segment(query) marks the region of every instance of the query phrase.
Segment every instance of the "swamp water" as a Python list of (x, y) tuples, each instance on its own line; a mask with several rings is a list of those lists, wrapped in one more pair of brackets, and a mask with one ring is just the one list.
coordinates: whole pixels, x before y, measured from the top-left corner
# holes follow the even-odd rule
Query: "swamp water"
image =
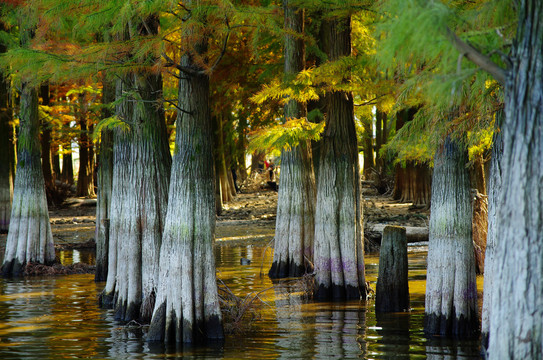
[[(151, 347), (145, 342), (141, 329), (121, 326), (113, 320), (111, 312), (97, 307), (97, 295), (105, 284), (95, 284), (92, 275), (74, 275), (40, 278), (0, 279), (0, 359), (49, 359), (72, 358), (111, 359), (166, 359), (170, 358), (205, 359), (237, 359), (241, 358), (262, 359), (347, 359), (351, 358), (382, 359), (462, 359), (479, 358), (479, 341), (427, 340), (422, 332), (426, 254), (425, 249), (410, 247), (409, 260), (409, 282), (412, 311), (408, 313), (381, 315), (376, 316), (372, 299), (365, 303), (356, 301), (338, 303), (310, 302), (302, 299), (299, 282), (293, 281), (272, 282), (266, 275), (260, 276), (264, 246), (217, 246), (215, 255), (218, 267), (218, 276), (236, 296), (252, 298), (258, 294), (258, 298), (253, 302), (258, 310), (250, 331), (239, 335), (229, 335), (223, 345), (175, 350)], [(80, 261), (90, 263), (94, 262), (93, 253), (74, 251), (62, 251), (59, 255), (65, 264)], [(378, 256), (367, 255), (366, 260), (366, 277), (374, 289), (378, 268)], [(265, 273), (271, 265), (272, 255), (268, 249), (262, 269)], [(240, 266), (241, 257), (252, 259), (249, 266)], [(482, 290), (482, 280), (477, 286)]]

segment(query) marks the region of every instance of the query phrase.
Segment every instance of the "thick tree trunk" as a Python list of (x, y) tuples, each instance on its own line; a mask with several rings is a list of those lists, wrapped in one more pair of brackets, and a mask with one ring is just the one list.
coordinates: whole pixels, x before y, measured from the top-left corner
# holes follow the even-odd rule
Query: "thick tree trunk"
[[(290, 150), (283, 149), (281, 156), (281, 174), (277, 210), (274, 259), (268, 275), (273, 278), (277, 278), (301, 276), (306, 272), (312, 270), (313, 254), (315, 199), (316, 195), (311, 153), (310, 142), (305, 142)], [(294, 7), (288, 0), (284, 0), (283, 4), (285, 11), (285, 75), (290, 76), (303, 70), (305, 66), (305, 50), (302, 36), (304, 32), (304, 10)], [(292, 118), (302, 118), (306, 116), (306, 106), (291, 99), (285, 106), (284, 111), (285, 120)]]
[(494, 279), (497, 271), (496, 266), (497, 266), (495, 254), (498, 238), (498, 213), (500, 206), (499, 201), (502, 189), (501, 185), (502, 173), (501, 165), (503, 153), (503, 139), (502, 135), (503, 111), (499, 111), (496, 115), (496, 123), (494, 132), (487, 191), (488, 195), (488, 215), (487, 219), (488, 225), (484, 269), (483, 309), (482, 310), (482, 342), (485, 349), (488, 345), (488, 340), (490, 321), (490, 310), (492, 302), (492, 293), (495, 286)]
[(393, 194), (394, 199), (398, 200), (403, 203), (412, 202), (414, 206), (426, 206), (430, 205), (432, 176), (428, 165), (417, 165), (410, 161), (409, 160), (403, 168), (400, 164), (396, 166), (395, 187)]
[[(110, 223), (112, 190), (113, 168), (113, 131), (109, 129), (103, 129), (100, 138), (100, 148), (98, 156), (98, 187), (96, 215), (95, 242), (96, 240), (96, 266), (95, 281), (107, 281), (110, 228)], [(103, 104), (109, 104), (115, 100), (115, 89), (112, 83), (104, 81), (102, 100)], [(112, 115), (108, 109), (103, 112), (104, 119)]]
[(379, 262), (379, 271), (376, 288), (375, 312), (395, 312), (408, 311), (410, 306), (408, 279), (408, 267), (407, 246), (406, 229), (398, 226), (386, 226), (383, 232), (383, 239), (381, 244)]
[[(346, 92), (336, 91), (327, 95), (327, 111), (328, 117), (322, 145), (317, 187), (317, 202), (315, 218), (315, 246), (314, 250), (315, 266), (315, 299), (358, 299), (366, 294), (364, 267), (364, 260), (361, 195), (361, 185), (358, 158), (358, 150), (354, 119), (353, 100), (352, 94)], [(328, 56), (331, 61), (350, 54), (351, 48), (351, 23), (349, 18), (327, 22), (325, 24), (329, 47)]]
[(428, 257), (425, 314), (425, 332), (430, 335), (437, 335), (461, 337), (472, 337), (478, 335), (477, 295), (475, 265), (472, 238), (472, 211), (469, 175), (466, 169), (467, 154), (459, 149), (457, 145), (447, 137), (442, 148), (436, 151), (434, 164)]
[(505, 84), (505, 122), (503, 128), (502, 188), (498, 213), (498, 233), (500, 237), (496, 244), (495, 251), (496, 270), (490, 307), (489, 358), (528, 359), (540, 359), (543, 353), (543, 194), (542, 186), (543, 180), (543, 95), (543, 2), (536, 0), (521, 0), (516, 2), (518, 15), (517, 36), (513, 44), (511, 59), (512, 66), (507, 73)]
[(13, 183), (15, 175), (14, 171), (15, 159), (14, 136), (14, 130), (12, 122), (12, 110), (9, 99), (9, 83), (7, 78), (0, 74), (0, 233), (7, 232), (9, 227), (11, 212), (11, 208), (13, 197)]
[[(144, 322), (150, 321), (158, 284), (159, 255), (167, 205), (167, 195), (171, 163), (163, 109), (157, 107), (162, 94), (162, 75), (141, 71), (134, 71), (116, 82), (116, 98), (123, 98), (116, 111), (118, 116), (126, 120), (128, 128), (115, 128), (113, 151), (113, 171), (110, 225), (108, 277), (102, 298), (102, 305), (115, 307), (115, 317), (123, 322), (138, 319)], [(158, 30), (158, 17), (148, 17), (145, 29)], [(137, 91), (137, 96), (128, 96), (127, 93)]]
[(2, 269), (2, 273), (6, 276), (15, 275), (21, 275), (25, 265), (30, 262), (48, 264), (54, 261), (55, 255), (47, 205), (43, 175), (41, 165), (39, 134), (38, 99), (37, 90), (23, 82), (21, 93), (20, 127), (19, 134), (17, 171), (15, 181), (13, 201), (8, 236)]
[[(208, 339), (223, 339), (224, 335), (216, 279), (213, 246), (215, 231), (214, 167), (213, 162), (211, 123), (209, 104), (209, 76), (201, 72), (191, 75), (185, 74), (179, 81), (179, 107), (176, 137), (176, 147), (170, 184), (168, 208), (160, 256), (160, 278), (155, 307), (147, 339), (152, 342), (181, 343), (190, 343), (204, 341)], [(198, 71), (202, 70), (188, 53), (181, 58), (181, 66)], [(205, 39), (199, 38), (194, 48), (197, 53), (202, 54), (206, 52)], [(193, 31), (188, 29), (182, 34), (183, 38), (193, 40), (196, 36)], [(188, 8), (198, 7), (199, 1), (188, 1), (184, 3)]]

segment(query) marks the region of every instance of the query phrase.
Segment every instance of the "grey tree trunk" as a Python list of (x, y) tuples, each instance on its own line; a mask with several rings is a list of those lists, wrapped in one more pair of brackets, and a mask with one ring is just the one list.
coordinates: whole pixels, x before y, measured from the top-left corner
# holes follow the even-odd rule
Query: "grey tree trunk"
[[(109, 244), (111, 204), (112, 192), (113, 166), (113, 132), (109, 129), (103, 129), (100, 138), (100, 148), (98, 156), (98, 172), (97, 176), (98, 184), (97, 204), (95, 236), (96, 246), (96, 266), (95, 281), (107, 281)], [(102, 102), (107, 105), (115, 100), (115, 89), (112, 83), (105, 81), (103, 83), (103, 97)], [(103, 114), (104, 119), (112, 115), (108, 109)]]
[(410, 306), (408, 279), (408, 268), (407, 245), (406, 228), (397, 226), (386, 226), (383, 232), (383, 236), (380, 249), (379, 268), (376, 290), (375, 312), (395, 312), (408, 311)]
[(503, 137), (502, 135), (503, 111), (499, 111), (496, 115), (496, 123), (494, 132), (489, 174), (487, 185), (488, 203), (488, 226), (484, 268), (484, 284), (483, 295), (482, 322), (482, 342), (485, 349), (488, 345), (488, 340), (490, 320), (490, 309), (492, 302), (492, 292), (495, 285), (494, 278), (497, 271), (495, 257), (495, 251), (499, 237), (497, 232), (498, 224), (498, 213), (500, 206), (499, 200), (502, 189), (501, 184), (502, 173), (501, 166), (503, 151)]
[[(135, 71), (117, 81), (116, 97), (121, 100), (116, 110), (118, 116), (125, 121), (128, 128), (117, 128), (114, 133), (113, 160), (114, 164), (112, 185), (113, 193), (111, 201), (108, 276), (101, 302), (104, 307), (115, 307), (115, 318), (124, 322), (138, 319), (143, 322), (149, 322), (158, 286), (158, 262), (168, 198), (168, 188), (171, 163), (163, 109), (158, 106), (162, 93), (162, 75), (143, 71)], [(148, 17), (146, 29), (158, 30), (158, 17)]]
[[(148, 333), (148, 342), (189, 343), (224, 338), (216, 279), (213, 246), (215, 234), (215, 207), (214, 188), (215, 180), (212, 147), (212, 128), (209, 104), (209, 77), (188, 53), (181, 57), (181, 66), (201, 72), (192, 75), (184, 74), (179, 81), (179, 108), (177, 121), (176, 146), (170, 183), (167, 217), (160, 254), (160, 279), (156, 302), (150, 327)], [(198, 36), (194, 48), (198, 55), (206, 52), (206, 39)], [(197, 36), (192, 29), (185, 29), (181, 37), (187, 39), (193, 39)], [(199, 1), (188, 1), (184, 4), (189, 8), (198, 7)]]
[[(366, 294), (364, 266), (363, 230), (361, 221), (362, 215), (359, 165), (358, 160), (358, 150), (354, 119), (353, 98), (351, 93), (340, 91), (334, 91), (327, 95), (327, 110), (328, 118), (321, 149), (317, 186), (317, 198), (315, 220), (315, 245), (314, 249), (315, 267), (315, 299), (358, 299)], [(329, 46), (327, 53), (331, 61), (351, 53), (351, 26), (350, 17), (340, 20), (334, 20), (325, 23)]]
[[(276, 222), (274, 259), (268, 275), (272, 278), (278, 278), (302, 276), (304, 273), (312, 271), (313, 253), (315, 200), (316, 194), (310, 144), (307, 140), (291, 150), (283, 149), (281, 155), (281, 174), (278, 195), (277, 215)], [(288, 0), (284, 0), (283, 4), (285, 11), (285, 76), (293, 76), (305, 68), (304, 43), (301, 37), (304, 32), (304, 10), (291, 5)], [(291, 100), (285, 105), (284, 112), (285, 120), (296, 118), (302, 118), (307, 116), (305, 104)]]
[(77, 185), (77, 195), (87, 197), (94, 196), (94, 192), (93, 165), (94, 164), (93, 157), (94, 152), (93, 149), (93, 144), (89, 137), (89, 122), (87, 116), (86, 94), (83, 92), (78, 95), (78, 114), (77, 116), (80, 128), (79, 139), (79, 167)]
[(17, 171), (15, 179), (13, 201), (8, 236), (2, 269), (3, 276), (17, 276), (22, 274), (25, 265), (29, 262), (47, 264), (54, 262), (55, 256), (53, 241), (49, 219), (41, 161), (39, 134), (38, 97), (37, 89), (24, 82), (21, 89), (20, 115), (20, 125), (18, 145), (18, 156)]
[(543, 185), (543, 100), (542, 96), (543, 78), (543, 2), (535, 0), (521, 0), (516, 3), (518, 15), (517, 35), (511, 51), (512, 66), (507, 73), (505, 83), (505, 121), (503, 128), (502, 190), (499, 202), (497, 232), (501, 238), (496, 242), (494, 256), (496, 264), (490, 311), (489, 344), (488, 351), (490, 358), (527, 359), (541, 359), (543, 351)]
[(442, 148), (436, 151), (434, 162), (429, 238), (424, 328), (427, 335), (437, 335), (461, 337), (472, 337), (478, 335), (477, 295), (475, 261), (472, 239), (472, 210), (469, 174), (466, 168), (467, 156), (466, 151), (462, 151), (448, 136)]
[(15, 175), (14, 170), (15, 160), (14, 137), (14, 130), (12, 122), (12, 110), (9, 97), (9, 83), (7, 78), (0, 74), (0, 233), (7, 232), (10, 224), (11, 208), (13, 197), (13, 183)]

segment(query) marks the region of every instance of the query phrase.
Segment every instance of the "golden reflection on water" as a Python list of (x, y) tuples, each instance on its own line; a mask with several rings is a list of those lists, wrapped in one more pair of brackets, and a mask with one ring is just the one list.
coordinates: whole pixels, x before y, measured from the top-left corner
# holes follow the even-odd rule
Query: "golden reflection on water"
[[(224, 345), (217, 347), (175, 349), (166, 354), (149, 346), (143, 339), (142, 329), (129, 329), (113, 321), (111, 312), (97, 308), (97, 296), (104, 284), (95, 284), (92, 275), (78, 275), (10, 280), (0, 280), (0, 359), (68, 358), (146, 359), (167, 358), (242, 358), (265, 359), (290, 358), (300, 359), (313, 358), (407, 358), (412, 359), (439, 356), (447, 352), (456, 353), (458, 344), (449, 342), (436, 344), (425, 339), (422, 330), (426, 268), (426, 252), (409, 252), (409, 287), (413, 312), (375, 315), (373, 300), (335, 303), (306, 301), (303, 297), (303, 284), (297, 279), (288, 279), (272, 282), (267, 275), (273, 258), (273, 253), (262, 244), (251, 246), (216, 246), (217, 277), (237, 296), (253, 299), (258, 315), (248, 333), (228, 335)], [(374, 289), (378, 270), (378, 256), (369, 253), (366, 257), (366, 278)], [(87, 255), (65, 252), (60, 258), (67, 262), (77, 259), (93, 259)], [(478, 344), (468, 343), (467, 357), (471, 357)], [(251, 259), (250, 265), (240, 265), (240, 258)], [(482, 290), (482, 277), (478, 277), (478, 288)]]

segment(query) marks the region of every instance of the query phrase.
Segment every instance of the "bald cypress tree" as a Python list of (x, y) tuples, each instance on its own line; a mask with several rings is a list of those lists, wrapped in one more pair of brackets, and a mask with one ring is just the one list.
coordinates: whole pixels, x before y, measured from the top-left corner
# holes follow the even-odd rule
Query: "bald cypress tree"
[[(312, 268), (313, 254), (315, 195), (315, 181), (313, 171), (310, 142), (306, 140), (291, 149), (283, 149), (281, 153), (281, 173), (278, 200), (274, 257), (269, 276), (273, 278), (300, 276)], [(304, 31), (304, 10), (295, 6), (288, 0), (283, 1), (285, 25), (285, 59), (284, 70), (286, 76), (292, 76), (305, 69), (305, 46), (302, 38)], [(286, 120), (303, 118), (307, 116), (306, 105), (290, 99), (284, 107), (284, 116)]]
[[(212, 146), (211, 122), (209, 100), (209, 77), (202, 62), (208, 49), (208, 39), (204, 33), (197, 31), (197, 27), (194, 23), (183, 27), (181, 35), (186, 51), (176, 66), (181, 72), (178, 90), (178, 106), (175, 149), (171, 174), (167, 213), (160, 254), (159, 285), (151, 323), (148, 333), (148, 340), (152, 342), (179, 343), (189, 343), (200, 342), (210, 339), (219, 340), (224, 338), (216, 279), (213, 246), (215, 235), (215, 179)], [(184, 2), (185, 11), (202, 17), (193, 20), (201, 22), (206, 20), (201, 10), (202, 2), (196, 0)]]
[[(334, 90), (326, 95), (326, 106), (327, 120), (320, 152), (315, 219), (315, 245), (314, 249), (315, 281), (315, 297), (322, 300), (327, 299), (340, 300), (365, 298), (364, 249), (362, 239), (362, 203), (360, 187), (360, 174), (358, 160), (358, 148), (354, 120), (353, 98), (351, 92)], [(332, 61), (351, 54), (351, 20), (349, 16), (326, 21), (324, 25), (325, 41), (328, 59)], [(348, 81), (348, 74), (344, 74), (343, 82)]]
[[(41, 148), (39, 140), (38, 91), (33, 79), (25, 77), (21, 78), (20, 97), (20, 121), (18, 143), (17, 167), (8, 236), (2, 269), (4, 276), (21, 275), (26, 264), (30, 262), (48, 264), (54, 261), (55, 255), (48, 211), (43, 174), (41, 164)], [(33, 18), (32, 9), (21, 8), (18, 12), (20, 23), (20, 41), (21, 47), (28, 47), (34, 33), (34, 26), (31, 22)]]

